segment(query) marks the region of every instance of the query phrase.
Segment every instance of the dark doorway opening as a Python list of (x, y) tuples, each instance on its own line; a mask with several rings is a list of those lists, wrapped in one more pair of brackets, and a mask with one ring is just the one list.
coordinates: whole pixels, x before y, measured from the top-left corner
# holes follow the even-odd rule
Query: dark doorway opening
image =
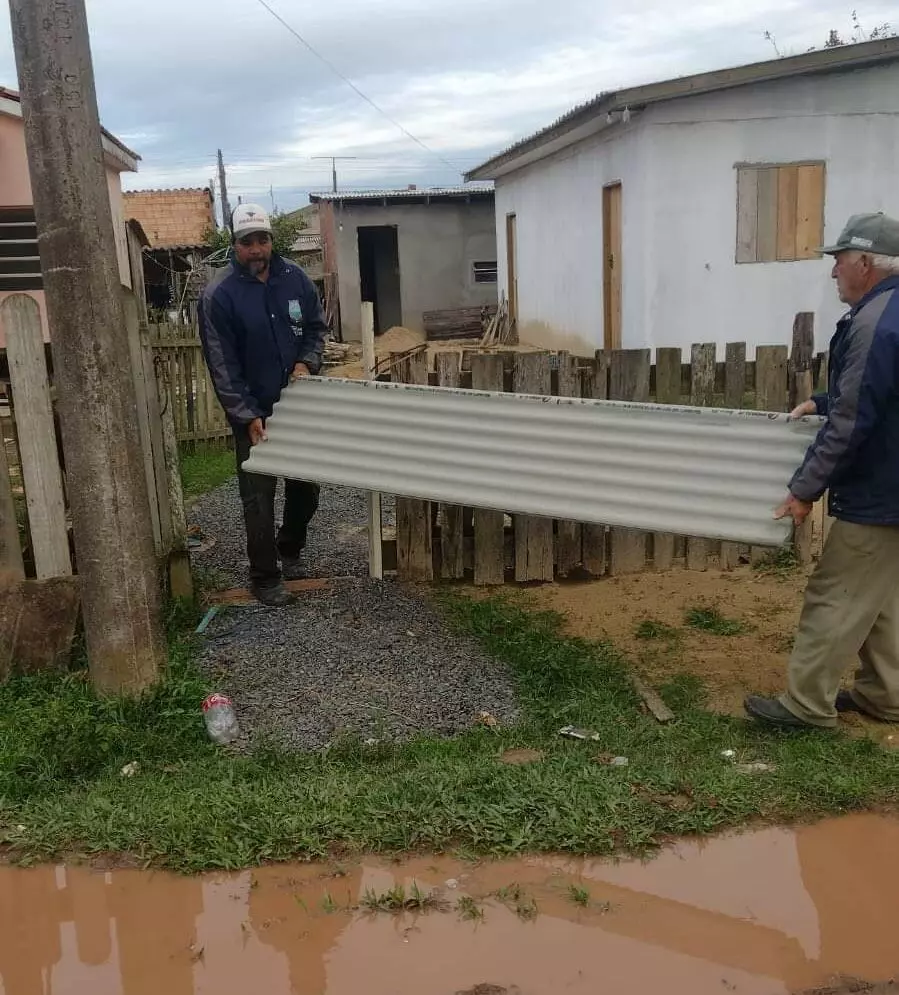
[(361, 299), (374, 303), (375, 334), (380, 334), (395, 326), (402, 324), (398, 243), (398, 231), (396, 226), (360, 226), (358, 230), (358, 241)]

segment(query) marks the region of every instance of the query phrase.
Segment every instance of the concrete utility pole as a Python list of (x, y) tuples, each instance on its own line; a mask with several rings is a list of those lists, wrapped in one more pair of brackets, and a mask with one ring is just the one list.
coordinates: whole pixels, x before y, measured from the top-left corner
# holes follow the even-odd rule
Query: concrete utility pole
[(160, 577), (154, 549), (146, 477), (139, 440), (136, 395), (123, 310), (121, 284), (104, 162), (84, 0), (10, 0), (13, 41), (20, 85), (27, 148), (57, 386), (90, 673), (96, 685), (106, 691), (137, 692), (157, 681), (166, 653), (162, 623)]
[(225, 169), (222, 150), (220, 148), (217, 154), (221, 209), (222, 211), (222, 223), (225, 228), (229, 227), (231, 222), (231, 211), (228, 198)]
[(356, 160), (356, 157), (346, 156), (317, 156), (312, 158), (315, 160), (326, 160), (331, 162), (332, 166), (332, 192), (336, 193), (338, 189), (336, 162), (337, 160), (346, 161)]

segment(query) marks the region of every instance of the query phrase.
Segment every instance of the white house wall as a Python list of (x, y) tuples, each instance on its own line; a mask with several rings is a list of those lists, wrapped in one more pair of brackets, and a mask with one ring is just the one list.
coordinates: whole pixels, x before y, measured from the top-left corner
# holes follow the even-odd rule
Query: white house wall
[(505, 214), (517, 214), (520, 333), (524, 342), (588, 353), (603, 345), (602, 270), (602, 186), (622, 180), (622, 344), (626, 347), (688, 346), (693, 342), (747, 341), (751, 353), (757, 345), (789, 342), (793, 316), (799, 310), (815, 311), (817, 345), (823, 349), (842, 307), (835, 296), (826, 260), (736, 265), (736, 163), (825, 160), (825, 239), (834, 240), (850, 213), (881, 210), (899, 216), (899, 119), (895, 95), (899, 90), (899, 66), (891, 65), (837, 76), (805, 77), (659, 104), (607, 132), (498, 180), (496, 193), (501, 290), (506, 290)]

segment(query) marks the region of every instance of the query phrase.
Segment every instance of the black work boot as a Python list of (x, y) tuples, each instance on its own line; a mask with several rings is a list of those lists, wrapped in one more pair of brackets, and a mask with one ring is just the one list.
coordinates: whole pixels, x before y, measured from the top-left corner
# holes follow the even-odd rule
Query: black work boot
[(287, 590), (283, 583), (279, 582), (274, 585), (262, 587), (254, 584), (251, 588), (251, 593), (262, 605), (272, 608), (284, 608), (293, 605), (296, 601), (296, 597)]
[(297, 580), (304, 579), (308, 576), (305, 562), (305, 558), (301, 552), (295, 556), (284, 554), (280, 554), (282, 573), (285, 580)]
[(748, 696), (744, 701), (745, 711), (753, 718), (771, 726), (788, 729), (815, 729), (819, 727), (806, 722), (795, 716), (776, 698), (767, 698), (759, 696)]

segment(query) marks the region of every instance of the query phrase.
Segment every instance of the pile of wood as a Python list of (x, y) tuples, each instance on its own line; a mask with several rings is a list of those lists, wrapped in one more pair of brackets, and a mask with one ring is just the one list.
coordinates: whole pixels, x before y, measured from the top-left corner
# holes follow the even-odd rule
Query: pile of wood
[(336, 365), (346, 363), (351, 356), (353, 349), (352, 344), (338, 342), (333, 340), (328, 340), (325, 344), (323, 356), (323, 362), (328, 365)]
[(482, 348), (500, 345), (515, 344), (517, 340), (516, 329), (509, 316), (508, 303), (504, 296), (499, 306), (485, 327), (479, 343)]
[(427, 341), (475, 338), (481, 338), (487, 326), (497, 310), (495, 304), (482, 307), (472, 307), (426, 312), (422, 315)]

